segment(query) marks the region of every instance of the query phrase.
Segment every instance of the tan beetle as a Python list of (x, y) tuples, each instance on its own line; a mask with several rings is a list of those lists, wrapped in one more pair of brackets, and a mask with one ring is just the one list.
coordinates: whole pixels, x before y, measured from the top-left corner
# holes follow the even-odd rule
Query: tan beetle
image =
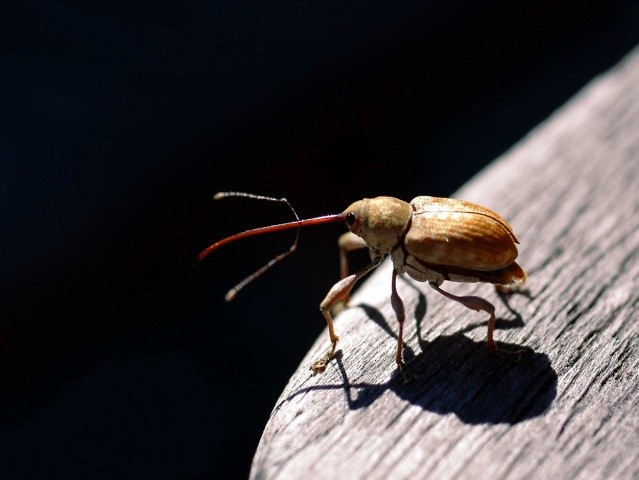
[[(393, 197), (384, 196), (356, 201), (342, 213), (300, 220), (287, 200), (236, 192), (223, 192), (216, 194), (215, 199), (237, 196), (286, 203), (297, 217), (296, 221), (244, 231), (212, 244), (198, 255), (198, 262), (214, 250), (230, 242), (249, 236), (331, 222), (343, 221), (350, 231), (340, 236), (338, 243), (339, 247), (341, 279), (330, 290), (319, 307), (327, 323), (331, 345), (325, 354), (310, 365), (313, 373), (323, 372), (334, 355), (338, 338), (334, 331), (331, 310), (338, 302), (348, 300), (349, 293), (358, 280), (381, 263), (385, 255), (390, 255), (393, 263), (391, 303), (399, 324), (395, 361), (407, 382), (413, 377), (406, 371), (402, 355), (403, 341), (404, 306), (396, 287), (396, 276), (406, 273), (416, 281), (429, 283), (432, 288), (448, 298), (476, 311), (484, 311), (490, 315), (488, 323), (487, 346), (492, 351), (498, 350), (493, 335), (495, 323), (495, 309), (491, 303), (479, 297), (459, 297), (441, 289), (440, 285), (445, 281), (460, 282), (483, 282), (502, 286), (513, 287), (526, 281), (526, 274), (516, 262), (518, 241), (511, 227), (501, 216), (489, 209), (463, 200), (425, 196), (416, 197), (409, 203)], [(349, 274), (347, 252), (368, 247), (371, 263), (354, 274)], [(297, 244), (297, 237), (289, 251), (279, 255), (230, 290), (226, 297), (227, 301), (233, 299), (239, 290), (285, 256), (293, 252)]]

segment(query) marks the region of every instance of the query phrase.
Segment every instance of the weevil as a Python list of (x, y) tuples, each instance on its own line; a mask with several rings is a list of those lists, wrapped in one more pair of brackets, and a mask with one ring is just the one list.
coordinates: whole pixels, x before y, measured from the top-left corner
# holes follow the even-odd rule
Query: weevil
[[(419, 196), (408, 202), (389, 196), (362, 199), (353, 203), (341, 213), (301, 220), (287, 200), (236, 192), (221, 192), (215, 195), (216, 199), (236, 196), (283, 202), (290, 207), (296, 217), (296, 221), (247, 230), (221, 240), (204, 249), (197, 257), (198, 262), (215, 250), (233, 241), (250, 236), (290, 229), (297, 229), (308, 226), (341, 221), (350, 230), (339, 237), (340, 280), (332, 287), (320, 305), (320, 310), (327, 324), (330, 343), (326, 353), (312, 363), (310, 368), (314, 374), (323, 372), (334, 355), (339, 338), (335, 333), (331, 311), (339, 302), (346, 302), (353, 287), (362, 277), (375, 268), (389, 255), (393, 264), (390, 301), (399, 325), (394, 361), (407, 382), (413, 375), (408, 373), (403, 360), (403, 330), (405, 315), (403, 302), (398, 293), (396, 283), (397, 276), (404, 274), (419, 282), (427, 282), (436, 291), (470, 309), (489, 314), (486, 343), (488, 350), (498, 351), (493, 335), (496, 319), (494, 306), (483, 298), (472, 296), (457, 296), (440, 288), (444, 281), (469, 283), (478, 282), (490, 283), (503, 289), (515, 288), (526, 280), (526, 273), (515, 261), (518, 255), (518, 241), (509, 223), (491, 209), (463, 200), (425, 196)], [(279, 255), (230, 290), (226, 297), (227, 301), (232, 300), (240, 289), (297, 248), (297, 236), (289, 251)], [(367, 247), (372, 262), (353, 274), (349, 273), (348, 252)]]

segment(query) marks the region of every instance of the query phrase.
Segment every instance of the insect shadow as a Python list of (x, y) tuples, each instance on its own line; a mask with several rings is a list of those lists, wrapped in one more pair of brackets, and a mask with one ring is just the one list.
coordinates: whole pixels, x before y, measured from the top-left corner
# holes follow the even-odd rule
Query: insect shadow
[[(442, 335), (429, 342), (422, 337), (421, 324), (427, 312), (426, 298), (422, 292), (416, 289), (420, 293), (414, 310), (419, 348), (417, 355), (408, 345), (404, 350), (406, 362), (412, 373), (416, 374), (416, 379), (407, 384), (397, 369), (385, 383), (351, 382), (339, 351), (335, 360), (343, 380), (343, 384), (310, 387), (302, 390), (342, 388), (350, 410), (368, 407), (388, 390), (392, 390), (398, 397), (431, 412), (442, 414), (454, 413), (467, 424), (502, 423), (514, 424), (541, 415), (549, 408), (557, 393), (557, 376), (547, 355), (519, 345), (499, 342), (499, 347), (507, 351), (525, 351), (520, 355), (500, 355), (489, 352), (484, 341), (471, 340), (463, 334), (481, 326), (486, 326), (486, 322), (475, 323), (452, 335)], [(359, 304), (369, 317), (391, 336), (398, 338), (380, 311), (368, 304)], [(521, 316), (507, 305), (514, 318), (510, 320), (498, 319), (496, 328), (519, 328), (524, 324)]]

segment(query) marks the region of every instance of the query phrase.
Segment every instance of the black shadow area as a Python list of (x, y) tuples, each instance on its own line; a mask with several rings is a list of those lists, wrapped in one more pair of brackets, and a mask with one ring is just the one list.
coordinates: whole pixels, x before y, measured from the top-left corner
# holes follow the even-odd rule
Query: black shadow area
[[(426, 310), (425, 300), (422, 294), (416, 308), (420, 352), (416, 356), (411, 348), (405, 348), (405, 358), (408, 368), (417, 377), (411, 382), (405, 383), (401, 374), (396, 370), (387, 382), (378, 384), (366, 383), (351, 383), (341, 356), (337, 356), (336, 361), (344, 381), (342, 385), (320, 385), (299, 390), (291, 396), (313, 390), (343, 388), (350, 409), (366, 408), (389, 389), (400, 398), (429, 411), (441, 414), (455, 413), (464, 423), (473, 424), (487, 423), (492, 424), (504, 423), (513, 424), (539, 416), (547, 410), (556, 396), (557, 386), (557, 375), (551, 364), (548, 356), (521, 345), (498, 342), (499, 347), (505, 352), (520, 352), (519, 354), (493, 353), (487, 350), (485, 342), (472, 341), (462, 333), (485, 323), (474, 324), (453, 335), (440, 336), (431, 341), (422, 340), (419, 327)], [(359, 305), (391, 336), (396, 337), (379, 311), (369, 305)], [(506, 322), (502, 319), (497, 322), (498, 328), (505, 323), (509, 329), (524, 324), (517, 314), (515, 320)]]

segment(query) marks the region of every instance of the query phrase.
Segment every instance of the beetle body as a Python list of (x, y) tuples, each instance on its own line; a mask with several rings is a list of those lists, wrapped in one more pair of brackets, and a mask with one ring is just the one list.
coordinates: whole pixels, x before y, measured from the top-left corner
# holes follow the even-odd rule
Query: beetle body
[(487, 208), (462, 200), (424, 196), (418, 196), (409, 203), (390, 197), (379, 197), (361, 200), (352, 204), (344, 213), (354, 212), (356, 220), (349, 226), (350, 231), (364, 240), (373, 257), (390, 254), (397, 274), (405, 273), (417, 281), (441, 283), (445, 280), (457, 282), (485, 282), (497, 284), (509, 284), (526, 280), (522, 269), (514, 262), (518, 254), (516, 245), (518, 241), (508, 223), (500, 216)]
[[(491, 351), (497, 350), (493, 335), (495, 321), (494, 306), (484, 299), (472, 296), (460, 297), (439, 288), (444, 281), (463, 282), (484, 282), (499, 285), (515, 286), (526, 281), (526, 274), (516, 262), (518, 241), (511, 227), (501, 216), (489, 209), (463, 200), (425, 196), (416, 197), (409, 203), (393, 197), (382, 196), (356, 201), (340, 214), (319, 217), (245, 231), (211, 245), (200, 254), (199, 260), (222, 245), (246, 236), (342, 220), (350, 230), (339, 238), (341, 280), (332, 287), (320, 305), (320, 310), (327, 323), (331, 345), (325, 354), (310, 365), (314, 374), (323, 371), (334, 354), (338, 338), (334, 331), (331, 310), (338, 302), (347, 302), (351, 289), (366, 273), (378, 266), (386, 255), (390, 255), (393, 265), (391, 303), (400, 325), (395, 360), (406, 381), (412, 378), (406, 371), (402, 357), (403, 339), (404, 307), (396, 288), (396, 276), (406, 274), (418, 282), (428, 282), (431, 287), (443, 295), (473, 310), (489, 313), (487, 344)], [(371, 259), (370, 264), (354, 274), (349, 274), (347, 253), (358, 248), (368, 248)], [(240, 284), (241, 288), (275, 262), (271, 262)], [(253, 198), (270, 199), (247, 194), (225, 193), (217, 196), (248, 196)], [(231, 292), (237, 293), (238, 287)]]

